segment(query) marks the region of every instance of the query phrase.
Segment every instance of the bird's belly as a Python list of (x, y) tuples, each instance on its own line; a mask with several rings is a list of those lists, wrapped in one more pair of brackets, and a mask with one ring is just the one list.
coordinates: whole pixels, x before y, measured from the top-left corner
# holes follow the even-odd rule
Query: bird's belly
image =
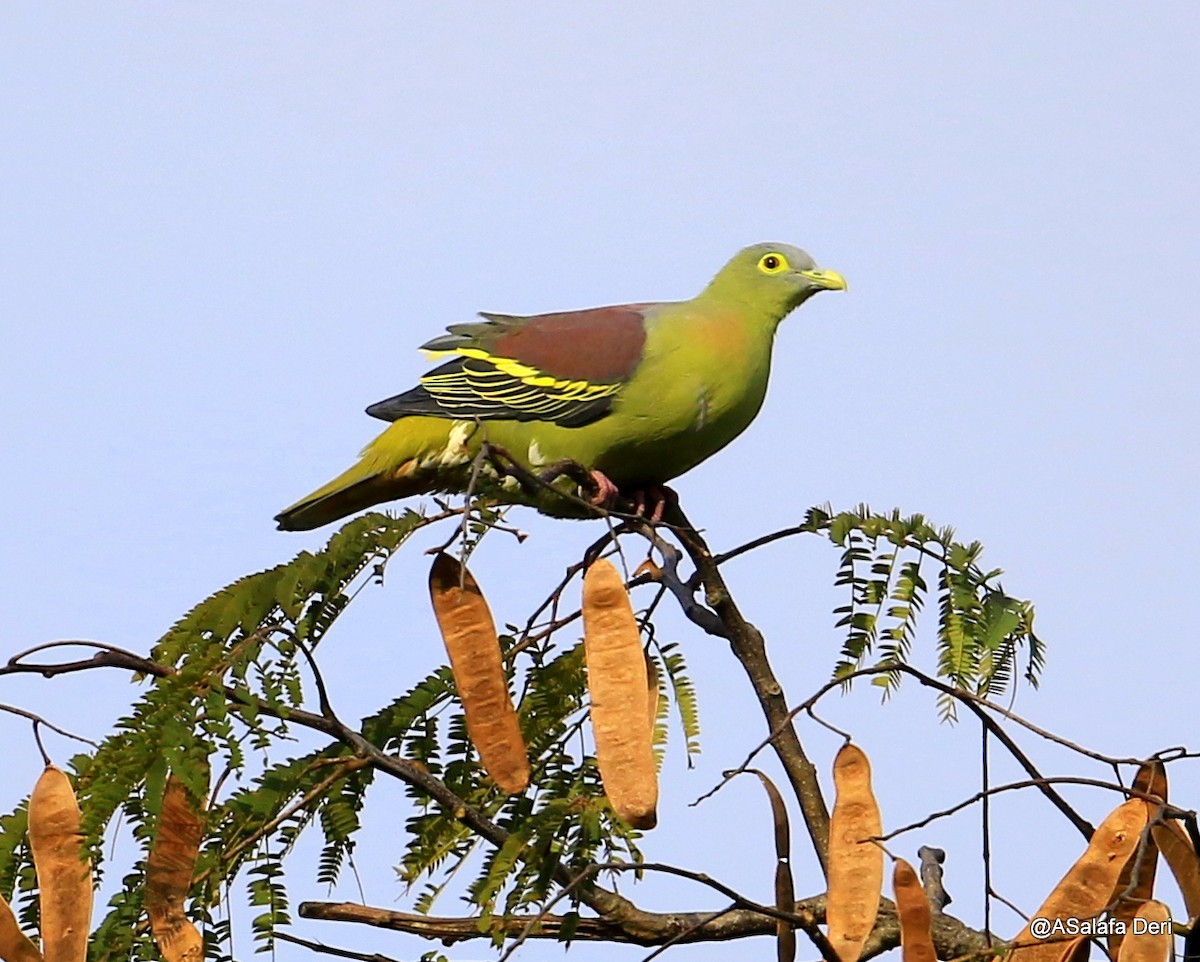
[(627, 388), (609, 414), (587, 425), (570, 428), (544, 422), (484, 422), (492, 438), (534, 467), (567, 458), (604, 473), (620, 487), (665, 483), (689, 470), (728, 444), (749, 425), (762, 405), (766, 389), (771, 344), (747, 345), (742, 339), (730, 344), (716, 337), (716, 349), (690, 354), (685, 365), (666, 355), (646, 360), (643, 374)]
[(762, 402), (762, 393), (728, 400), (706, 389), (695, 391), (694, 403), (686, 407), (666, 406), (644, 414), (622, 431), (622, 438), (599, 457), (595, 466), (620, 486), (664, 483), (686, 472), (721, 449), (739, 435), (753, 420)]

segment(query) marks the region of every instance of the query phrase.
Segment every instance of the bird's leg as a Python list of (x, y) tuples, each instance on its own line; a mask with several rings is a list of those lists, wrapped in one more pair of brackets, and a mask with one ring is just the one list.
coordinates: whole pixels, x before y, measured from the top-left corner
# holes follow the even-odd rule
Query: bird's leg
[(588, 474), (596, 490), (588, 499), (590, 504), (610, 511), (623, 496), (633, 503), (635, 517), (644, 517), (653, 523), (660, 522), (668, 505), (678, 503), (678, 495), (666, 485), (652, 485), (632, 490), (626, 495), (600, 470), (590, 470)]
[(653, 506), (650, 520), (654, 523), (661, 521), (668, 505), (678, 505), (678, 494), (666, 485), (654, 485), (648, 491)]
[(596, 488), (596, 492), (589, 498), (589, 504), (607, 509), (611, 508), (620, 495), (619, 489), (602, 471), (592, 470), (588, 473)]
[(661, 520), (668, 504), (677, 504), (678, 496), (673, 490), (664, 485), (654, 485), (632, 491), (630, 497), (635, 509), (635, 515), (639, 517), (645, 517), (654, 524)]
[(645, 517), (647, 502), (647, 494), (645, 490), (638, 488), (631, 493), (630, 498), (634, 507), (634, 514), (638, 517)]
[(596, 487), (595, 493), (588, 499), (588, 503), (608, 510), (615, 504), (620, 496), (620, 490), (608, 477), (603, 471), (588, 471), (588, 475)]

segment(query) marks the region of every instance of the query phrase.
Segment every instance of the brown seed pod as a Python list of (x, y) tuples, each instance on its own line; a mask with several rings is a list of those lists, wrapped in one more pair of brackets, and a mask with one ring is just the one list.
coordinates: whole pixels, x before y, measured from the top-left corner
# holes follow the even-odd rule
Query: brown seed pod
[(429, 578), (429, 587), (433, 608), (449, 657), (459, 696), (464, 708), (468, 733), (479, 754), (484, 769), (502, 790), (511, 794), (522, 792), (529, 785), (530, 771), (527, 751), (509, 691), (499, 641), (491, 613), (476, 581), (458, 561), (447, 554), (440, 553), (435, 557)]
[[(793, 880), (789, 861), (777, 861), (775, 879), (775, 906), (780, 912), (795, 912), (795, 897)], [(794, 962), (796, 954), (796, 935), (794, 927), (789, 923), (778, 919), (776, 925), (777, 947), (777, 962)]]
[(601, 558), (590, 566), (584, 578), (582, 607), (588, 684), (597, 760), (605, 791), (617, 815), (635, 828), (648, 829), (656, 825), (657, 775), (651, 727), (646, 721), (649, 715), (648, 680), (640, 634), (624, 582), (614, 565)]
[(1153, 839), (1179, 885), (1190, 921), (1195, 921), (1200, 915), (1200, 861), (1187, 833), (1177, 821), (1169, 820), (1152, 826), (1151, 831)]
[(1130, 927), (1129, 934), (1122, 943), (1117, 962), (1167, 962), (1171, 955), (1173, 938), (1169, 909), (1160, 902), (1151, 900), (1144, 903), (1136, 915), (1136, 919), (1144, 920), (1139, 927), (1136, 921)]
[(35, 944), (22, 932), (9, 904), (4, 898), (0, 896), (0, 959), (4, 962), (43, 962), (42, 954)]
[(39, 887), (42, 951), (46, 962), (85, 962), (92, 909), (92, 875), (90, 861), (86, 858), (81, 831), (81, 813), (68, 776), (54, 765), (48, 765), (39, 778), (31, 795), (28, 811), (28, 835)]
[(914, 868), (905, 859), (897, 859), (894, 869), (893, 878), (894, 895), (900, 924), (902, 962), (938, 962), (932, 938), (931, 925), (931, 910), (924, 889)]
[(183, 906), (191, 885), (195, 864), (204, 832), (204, 817), (199, 804), (191, 798), (182, 782), (173, 772), (167, 780), (155, 839), (148, 856), (146, 870), (145, 905), (154, 938), (165, 962), (200, 962), (203, 958), (203, 937), (184, 913)]
[[(1158, 856), (1158, 849), (1151, 833), (1144, 833), (1144, 844), (1139, 843), (1123, 868), (1109, 903), (1114, 905), (1110, 916), (1128, 930), (1140, 907), (1153, 896)], [(1133, 788), (1144, 793), (1158, 796), (1164, 803), (1167, 799), (1167, 784), (1166, 769), (1162, 762), (1155, 759), (1142, 765), (1133, 781)], [(1124, 936), (1120, 932), (1121, 926), (1117, 926), (1117, 931), (1107, 937), (1109, 956), (1114, 959), (1118, 957)], [(1147, 821), (1154, 819), (1159, 805), (1142, 800), (1147, 807)]]
[[(1064, 947), (1056, 962), (1089, 962), (1092, 937), (1087, 935), (1080, 935), (1065, 943), (1061, 943)], [(1014, 959), (1018, 959), (1022, 957), (1019, 953)]]
[[(1089, 919), (1100, 913), (1109, 902), (1122, 869), (1137, 846), (1140, 835), (1147, 822), (1147, 806), (1140, 799), (1130, 799), (1112, 811), (1095, 831), (1085, 851), (1046, 899), (1034, 917), (1048, 919)], [(1040, 941), (1031, 934), (1028, 924), (1013, 941), (1013, 946), (1021, 949), (1014, 962), (1057, 962), (1064, 948), (1060, 941)]]
[(836, 801), (831, 815), (828, 866), (828, 888), (826, 917), (829, 940), (843, 962), (856, 962), (874, 925), (882, 892), (884, 857), (882, 849), (868, 839), (882, 834), (880, 811), (872, 790), (869, 760), (863, 750), (848, 742), (837, 754), (833, 768)]

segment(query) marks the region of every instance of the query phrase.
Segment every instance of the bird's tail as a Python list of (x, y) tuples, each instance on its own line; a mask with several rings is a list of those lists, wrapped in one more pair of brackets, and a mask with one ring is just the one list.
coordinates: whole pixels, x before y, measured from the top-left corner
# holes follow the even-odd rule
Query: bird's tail
[(470, 462), (479, 444), (471, 444), (474, 424), (429, 417), (410, 417), (398, 420), (365, 448), (356, 464), (307, 496), (276, 515), (279, 530), (295, 531), (314, 529), (379, 503), (420, 494), (460, 489), (469, 475)]
[(403, 471), (411, 462), (392, 472), (362, 477), (358, 464), (323, 487), (275, 516), (279, 530), (298, 531), (315, 529), (379, 503), (425, 492), (431, 489), (424, 485), (404, 485)]

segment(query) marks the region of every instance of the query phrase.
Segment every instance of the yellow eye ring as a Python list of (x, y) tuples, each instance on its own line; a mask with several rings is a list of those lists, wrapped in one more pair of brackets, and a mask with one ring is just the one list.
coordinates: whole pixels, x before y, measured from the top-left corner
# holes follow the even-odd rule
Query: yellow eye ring
[(759, 261), (758, 266), (759, 270), (766, 274), (776, 274), (791, 269), (786, 257), (777, 252), (766, 253)]

